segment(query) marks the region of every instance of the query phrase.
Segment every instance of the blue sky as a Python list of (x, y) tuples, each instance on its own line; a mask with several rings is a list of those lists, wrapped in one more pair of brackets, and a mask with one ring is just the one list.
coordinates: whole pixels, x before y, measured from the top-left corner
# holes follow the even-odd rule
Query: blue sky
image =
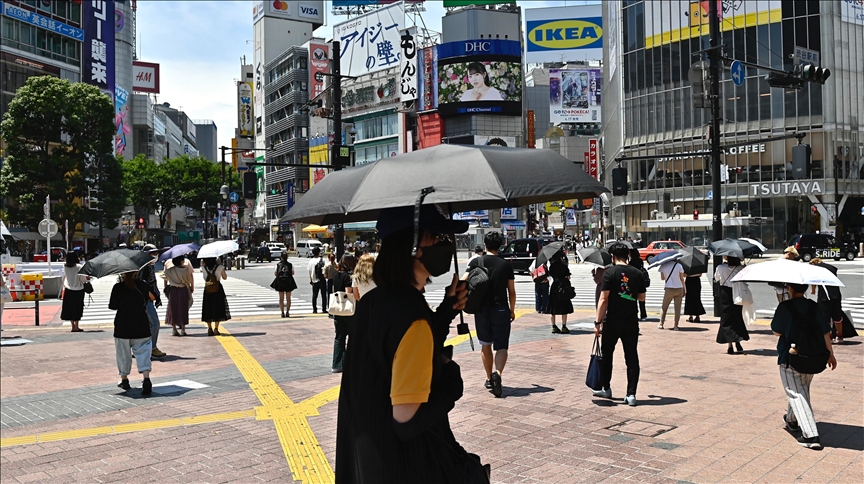
[[(138, 1), (137, 6), (137, 44), (139, 60), (158, 63), (161, 67), (161, 91), (157, 99), (159, 103), (168, 102), (174, 107), (182, 109), (193, 119), (211, 119), (217, 124), (219, 145), (229, 146), (236, 123), (236, 92), (233, 79), (239, 78), (241, 57), (246, 56), (247, 63), (252, 63), (252, 43), (247, 43), (252, 37), (252, 1)], [(445, 12), (441, 2), (428, 0), (423, 18), (428, 29), (441, 32), (441, 18)], [(332, 37), (332, 24), (344, 21), (345, 17), (330, 16), (330, 2), (326, 1), (325, 8), (327, 25), (316, 30), (315, 35), (328, 39)], [(518, 1), (523, 8), (534, 8), (595, 3), (580, 1), (532, 1)]]

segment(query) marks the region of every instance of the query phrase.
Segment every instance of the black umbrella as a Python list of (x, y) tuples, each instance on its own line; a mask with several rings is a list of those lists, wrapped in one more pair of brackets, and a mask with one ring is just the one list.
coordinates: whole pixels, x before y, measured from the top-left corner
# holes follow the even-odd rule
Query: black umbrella
[(562, 250), (564, 246), (564, 242), (552, 242), (542, 248), (536, 259), (535, 263), (535, 267), (538, 267), (546, 263), (553, 255)]
[(78, 274), (99, 278), (111, 275), (121, 274), (127, 272), (136, 272), (142, 267), (153, 261), (153, 258), (146, 252), (122, 249), (104, 253), (88, 261), (80, 270)]
[(604, 267), (612, 264), (613, 263), (611, 254), (607, 250), (596, 247), (587, 247), (578, 251), (578, 253), (583, 262), (589, 263)]
[(380, 209), (414, 205), (423, 189), (433, 188), (423, 202), (427, 204), (440, 204), (442, 209), (457, 212), (519, 206), (556, 200), (594, 197), (609, 190), (570, 161), (554, 151), (548, 150), (443, 144), (433, 147), (383, 159), (371, 164), (338, 171), (330, 174), (301, 197), (280, 221), (301, 221), (321, 225), (360, 221), (375, 220)]
[(740, 258), (749, 257), (755, 254), (761, 253), (758, 247), (748, 242), (738, 239), (734, 239), (726, 238), (726, 239), (711, 242), (708, 246), (708, 250), (718, 256), (727, 256)]
[(688, 247), (677, 250), (684, 255), (679, 261), (684, 270), (685, 274), (689, 275), (702, 274), (708, 272), (708, 255), (694, 247)]
[(633, 243), (623, 240), (612, 240), (614, 241), (610, 241), (605, 244), (604, 248), (608, 250), (613, 244), (621, 244), (625, 245), (628, 249), (632, 249), (631, 250), (636, 248)]

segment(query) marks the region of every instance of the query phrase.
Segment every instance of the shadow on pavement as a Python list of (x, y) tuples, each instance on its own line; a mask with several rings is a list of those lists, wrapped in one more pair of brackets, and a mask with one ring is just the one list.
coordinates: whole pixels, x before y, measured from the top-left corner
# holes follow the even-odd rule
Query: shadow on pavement
[(762, 349), (761, 351), (757, 350), (745, 350), (742, 354), (749, 355), (764, 356), (768, 356), (777, 357), (778, 355), (777, 350), (767, 349)]
[(174, 355), (168, 355), (158, 358), (151, 358), (151, 361), (163, 362), (167, 362), (183, 360), (195, 360), (195, 357), (185, 357)]
[(773, 331), (769, 329), (764, 329), (754, 330), (748, 329), (748, 333), (751, 334), (769, 335), (769, 336), (773, 335)]
[(554, 391), (553, 388), (541, 386), (535, 384), (534, 383), (532, 387), (524, 388), (504, 387), (503, 391), (502, 398), (511, 397), (523, 397), (533, 393), (545, 393)]
[(684, 332), (703, 332), (708, 331), (708, 328), (693, 327), (689, 327), (679, 326), (679, 330), (677, 331)]
[(864, 427), (841, 424), (829, 423), (820, 423), (818, 425), (820, 439), (824, 447), (843, 448), (858, 451), (864, 451)]
[(688, 402), (687, 400), (674, 397), (667, 397), (655, 395), (648, 395), (647, 397), (652, 400), (641, 400), (637, 398), (637, 405), (644, 406), (661, 406), (679, 404)]
[(854, 341), (844, 340), (843, 342), (839, 343), (833, 343), (833, 345), (838, 346), (851, 346), (863, 344), (862, 343), (861, 341)]
[(140, 382), (137, 382), (139, 387), (134, 387), (127, 391), (122, 391), (114, 394), (117, 396), (135, 399), (142, 399), (179, 396), (192, 390), (191, 388), (182, 387), (173, 385), (169, 385), (153, 387), (152, 394), (146, 396), (141, 394)]
[(263, 336), (267, 334), (266, 332), (242, 332), (240, 333), (231, 333), (231, 336), (238, 337)]

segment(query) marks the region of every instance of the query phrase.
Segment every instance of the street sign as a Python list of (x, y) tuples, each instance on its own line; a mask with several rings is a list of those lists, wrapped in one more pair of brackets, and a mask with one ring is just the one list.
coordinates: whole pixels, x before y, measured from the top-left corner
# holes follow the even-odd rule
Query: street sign
[(238, 201), (239, 201), (240, 196), (239, 195), (237, 192), (231, 192), (229, 195), (229, 200), (231, 203), (235, 203)]
[(230, 206), (230, 210), (232, 214), (237, 214), (239, 211), (239, 207), (236, 203), (232, 203)]
[(707, 198), (708, 200), (712, 200), (713, 198), (713, 190), (709, 190), (707, 194)]
[(340, 147), (339, 156), (342, 157), (348, 157), (350, 152), (349, 153), (349, 148), (346, 146), (342, 146)]
[(38, 231), (41, 236), (50, 238), (57, 234), (58, 228), (56, 222), (50, 219), (43, 219), (38, 226)]
[(733, 82), (737, 87), (743, 85), (745, 78), (745, 70), (744, 66), (741, 62), (736, 60), (731, 65), (730, 69)]

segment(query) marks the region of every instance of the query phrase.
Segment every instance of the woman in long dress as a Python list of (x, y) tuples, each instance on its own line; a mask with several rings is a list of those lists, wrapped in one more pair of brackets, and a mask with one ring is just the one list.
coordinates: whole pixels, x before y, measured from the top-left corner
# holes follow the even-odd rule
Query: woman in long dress
[(702, 274), (695, 274), (693, 275), (688, 275), (685, 281), (685, 293), (684, 314), (689, 316), (688, 322), (701, 323), (700, 316), (706, 313), (701, 300), (701, 278)]
[[(191, 298), (194, 291), (193, 269), (191, 264), (183, 255), (174, 258), (167, 264), (162, 276), (164, 280), (163, 291), (168, 297), (168, 307), (166, 313), (166, 324), (173, 326), (172, 336), (186, 336), (185, 326), (189, 323), (189, 310), (191, 306)], [(169, 286), (171, 290), (166, 290)]]
[(61, 313), (61, 320), (66, 321), (70, 321), (72, 327), (71, 332), (82, 332), (83, 330), (79, 328), (79, 322), (83, 315), (85, 295), (84, 282), (90, 280), (88, 276), (78, 274), (82, 266), (78, 264), (79, 260), (78, 254), (74, 252), (70, 252), (64, 265), (64, 289)]
[[(552, 256), (548, 272), (553, 281), (550, 288), (550, 293), (547, 311), (551, 315), (552, 333), (560, 333), (569, 334), (569, 330), (566, 325), (568, 315), (574, 313), (572, 302), (569, 296), (570, 286), (570, 271), (567, 265), (565, 256), (561, 250)], [(560, 331), (556, 325), (556, 314), (561, 316), (562, 327)]]
[(208, 336), (220, 335), (219, 328), (220, 322), (230, 320), (231, 318), (226, 296), (221, 281), (227, 279), (227, 274), (223, 265), (215, 258), (202, 258), (201, 271), (205, 281), (205, 288), (203, 292), (202, 307), (202, 319), (208, 326)]
[(734, 304), (731, 279), (745, 267), (739, 258), (727, 256), (723, 264), (717, 267), (715, 274), (715, 280), (720, 283), (721, 320), (716, 340), (718, 344), (728, 344), (727, 353), (734, 354), (733, 343), (738, 353), (743, 353), (743, 348), (739, 342), (749, 339), (749, 334), (742, 316), (742, 306)]

